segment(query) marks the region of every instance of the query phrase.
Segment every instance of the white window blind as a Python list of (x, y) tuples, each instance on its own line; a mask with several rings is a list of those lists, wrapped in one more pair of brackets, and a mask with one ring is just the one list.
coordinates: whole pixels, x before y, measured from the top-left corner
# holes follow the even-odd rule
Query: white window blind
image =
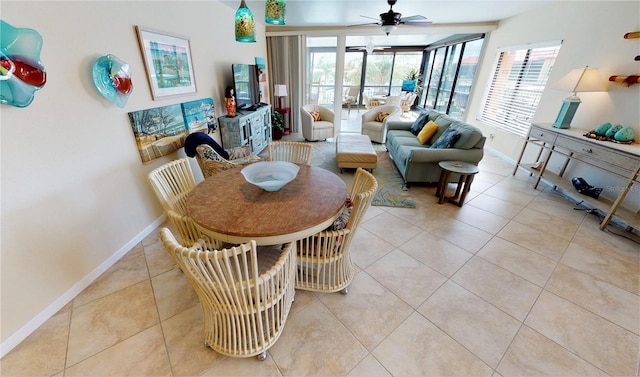
[(495, 70), (480, 116), (480, 120), (497, 128), (522, 136), (527, 136), (530, 126), (530, 122), (534, 114), (560, 48), (559, 44), (554, 46), (529, 49), (517, 49), (500, 52), (497, 57), (497, 62)]

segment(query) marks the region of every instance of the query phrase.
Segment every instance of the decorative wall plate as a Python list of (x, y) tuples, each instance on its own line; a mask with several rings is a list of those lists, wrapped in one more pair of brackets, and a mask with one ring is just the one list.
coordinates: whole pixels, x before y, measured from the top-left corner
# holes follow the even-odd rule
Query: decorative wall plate
[(35, 92), (43, 87), (46, 82), (46, 74), (43, 64), (39, 61), (42, 44), (42, 38), (38, 32), (32, 29), (24, 28), (16, 28), (0, 19), (0, 103), (4, 103), (19, 107), (26, 107), (33, 101)]
[(123, 108), (125, 106), (129, 96), (133, 89), (133, 85), (131, 79), (129, 65), (113, 55), (109, 54), (97, 59), (93, 66), (92, 74), (94, 83), (99, 92), (107, 99), (113, 102), (119, 107)]

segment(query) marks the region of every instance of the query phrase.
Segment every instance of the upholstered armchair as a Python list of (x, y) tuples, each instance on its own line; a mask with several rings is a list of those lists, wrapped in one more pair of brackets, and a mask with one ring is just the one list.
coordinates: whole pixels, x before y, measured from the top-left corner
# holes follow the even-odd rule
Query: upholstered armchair
[(404, 113), (409, 112), (417, 96), (417, 94), (413, 92), (409, 93), (408, 93), (403, 97), (402, 98), (401, 103), (401, 107)]
[[(362, 115), (361, 132), (364, 135), (368, 135), (372, 141), (379, 143), (385, 143), (386, 139), (386, 124), (388, 121), (399, 120), (403, 110), (399, 106), (387, 105), (380, 105), (369, 110)], [(385, 116), (382, 114), (388, 114)]]
[(351, 106), (354, 104), (358, 105), (358, 96), (360, 88), (359, 86), (353, 86), (345, 88), (345, 95), (343, 99), (343, 106), (346, 105), (348, 109), (348, 113), (350, 114)]
[(400, 107), (401, 105), (401, 97), (399, 96), (387, 96), (384, 103), (386, 105), (392, 106), (396, 106)]
[(304, 138), (309, 141), (316, 141), (334, 137), (334, 112), (324, 106), (313, 104), (308, 104), (300, 107), (300, 112), (302, 128), (302, 133)]

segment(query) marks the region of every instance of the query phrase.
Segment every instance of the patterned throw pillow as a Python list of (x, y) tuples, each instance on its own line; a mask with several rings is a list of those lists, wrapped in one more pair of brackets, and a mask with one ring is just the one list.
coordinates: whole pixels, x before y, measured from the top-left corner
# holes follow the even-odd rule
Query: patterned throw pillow
[(320, 112), (318, 111), (312, 111), (308, 112), (310, 113), (314, 121), (320, 121)]
[(426, 111), (421, 113), (420, 113), (416, 120), (414, 122), (410, 129), (410, 132), (417, 136), (422, 129), (426, 122), (428, 113)]
[(343, 209), (341, 213), (331, 226), (329, 226), (326, 230), (330, 231), (331, 230), (339, 230), (345, 228), (349, 220), (353, 206), (353, 202), (348, 196), (345, 201)]
[(432, 144), (430, 148), (439, 149), (451, 148), (456, 142), (460, 137), (460, 133), (457, 131), (450, 128), (447, 128), (439, 138)]
[(227, 150), (229, 154), (229, 160), (232, 160), (244, 158), (250, 155), (251, 153), (251, 149), (250, 145), (246, 145), (246, 146), (237, 147)]
[(429, 121), (422, 129), (418, 135), (417, 136), (417, 137), (421, 144), (426, 144), (433, 136), (438, 130), (439, 127), (438, 124), (433, 121)]
[(389, 116), (389, 113), (383, 112), (379, 112), (376, 117), (375, 120), (377, 122), (383, 122), (385, 118)]

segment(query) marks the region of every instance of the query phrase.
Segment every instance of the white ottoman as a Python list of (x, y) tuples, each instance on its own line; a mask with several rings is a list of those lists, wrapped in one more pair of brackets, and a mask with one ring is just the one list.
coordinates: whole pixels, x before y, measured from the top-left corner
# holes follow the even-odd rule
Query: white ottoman
[(377, 167), (377, 155), (371, 143), (371, 141), (368, 135), (350, 134), (342, 134), (337, 137), (336, 146), (336, 154), (337, 164), (341, 171), (341, 173), (343, 168), (362, 168), (371, 171)]

